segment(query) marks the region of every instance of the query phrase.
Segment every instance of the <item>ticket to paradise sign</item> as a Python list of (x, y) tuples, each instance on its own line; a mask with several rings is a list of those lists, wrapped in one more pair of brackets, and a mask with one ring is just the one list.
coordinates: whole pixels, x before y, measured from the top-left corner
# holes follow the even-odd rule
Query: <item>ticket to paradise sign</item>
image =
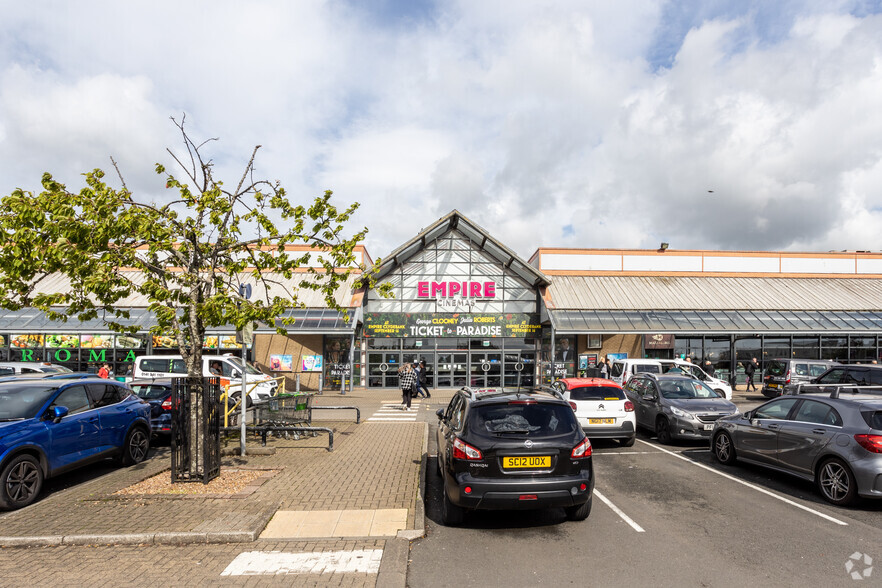
[(370, 338), (397, 337), (475, 337), (479, 338), (508, 337), (522, 338), (539, 336), (541, 330), (538, 315), (521, 313), (487, 314), (454, 313), (450, 314), (419, 313), (366, 313), (364, 320), (364, 336)]

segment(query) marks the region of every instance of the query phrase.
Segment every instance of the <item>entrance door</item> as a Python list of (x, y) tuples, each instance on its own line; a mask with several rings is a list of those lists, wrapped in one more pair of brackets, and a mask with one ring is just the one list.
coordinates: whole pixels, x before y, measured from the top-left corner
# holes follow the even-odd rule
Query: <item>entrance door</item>
[(532, 387), (535, 382), (535, 360), (536, 356), (535, 352), (514, 350), (512, 351), (506, 351), (504, 356), (503, 377), (504, 387)]
[(455, 387), (459, 388), (468, 384), (468, 352), (463, 351), (459, 352), (450, 352), (438, 351), (437, 356), (436, 374), (437, 378), (436, 387), (441, 388)]
[(477, 388), (494, 388), (502, 386), (502, 353), (498, 351), (490, 352), (479, 352), (474, 351), (470, 352), (469, 373), (470, 386)]
[(398, 370), (402, 362), (402, 355), (400, 351), (370, 351), (368, 354), (368, 386), (380, 388), (398, 388)]
[(405, 351), (402, 356), (403, 363), (411, 363), (415, 365), (421, 360), (426, 362), (426, 383), (427, 387), (432, 388), (436, 386), (434, 384), (435, 372), (434, 368), (435, 364), (435, 352), (412, 351)]

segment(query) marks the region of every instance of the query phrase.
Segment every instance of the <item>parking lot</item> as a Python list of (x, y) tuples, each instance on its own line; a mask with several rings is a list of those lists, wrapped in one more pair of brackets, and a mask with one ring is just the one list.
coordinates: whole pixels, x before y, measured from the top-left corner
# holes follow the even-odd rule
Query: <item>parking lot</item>
[[(625, 448), (612, 441), (594, 442), (595, 494), (591, 517), (581, 523), (566, 522), (562, 511), (474, 512), (462, 528), (447, 528), (439, 525), (440, 480), (431, 463), (427, 469), (427, 537), (414, 543), (408, 578), (412, 586), (432, 585), (438, 569), (444, 569), (445, 584), (485, 585), (488, 575), (496, 585), (556, 584), (623, 585), (651, 582), (662, 585), (743, 586), (770, 585), (787, 586), (854, 585), (853, 572), (860, 573), (863, 584), (882, 584), (882, 573), (869, 571), (863, 556), (882, 557), (882, 503), (862, 499), (855, 508), (838, 508), (823, 501), (810, 483), (748, 465), (720, 466), (704, 443), (693, 442), (662, 446), (644, 430), (633, 447)], [(749, 410), (763, 401), (740, 393), (735, 399), (741, 410)]]

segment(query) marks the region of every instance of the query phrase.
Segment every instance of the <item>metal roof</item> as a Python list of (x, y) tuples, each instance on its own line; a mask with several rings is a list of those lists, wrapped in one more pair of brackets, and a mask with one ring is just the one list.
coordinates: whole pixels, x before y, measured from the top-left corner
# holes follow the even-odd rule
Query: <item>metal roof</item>
[(882, 280), (870, 278), (711, 277), (621, 276), (589, 276), (553, 275), (545, 299), (549, 309), (610, 310), (667, 310), (698, 311), (702, 310), (769, 311), (882, 311)]
[[(252, 284), (252, 299), (271, 299), (276, 296), (283, 297), (295, 295), (299, 304), (306, 308), (324, 308), (328, 306), (321, 292), (310, 288), (300, 288), (299, 284), (303, 279), (321, 280), (322, 273), (311, 274), (304, 272), (294, 272), (291, 278), (286, 278), (280, 273), (263, 273), (264, 282), (257, 282), (249, 271), (238, 274), (238, 281), (245, 284)], [(70, 292), (69, 280), (61, 274), (52, 274), (43, 279), (36, 288), (38, 292), (46, 294)], [(349, 307), (353, 305), (354, 283), (362, 277), (360, 273), (352, 273), (335, 291), (335, 302), (342, 307)], [(119, 301), (118, 306), (136, 308), (149, 306), (150, 300), (145, 296), (138, 294), (133, 295)], [(122, 274), (135, 283), (139, 283), (143, 274), (135, 270), (122, 270)]]
[(832, 311), (809, 311), (715, 310), (693, 311), (649, 310), (549, 310), (551, 320), (557, 334), (600, 333), (672, 333), (680, 335), (717, 333), (726, 334), (750, 332), (757, 333), (798, 334), (829, 334), (882, 331), (882, 312)]
[(547, 285), (551, 282), (547, 276), (524, 260), (515, 253), (457, 210), (453, 210), (388, 255), (383, 257), (383, 262), (379, 267), (375, 278), (379, 282), (396, 268), (418, 253), (430, 242), (455, 229), (468, 237), (485, 253), (496, 260), (526, 282), (534, 287)]

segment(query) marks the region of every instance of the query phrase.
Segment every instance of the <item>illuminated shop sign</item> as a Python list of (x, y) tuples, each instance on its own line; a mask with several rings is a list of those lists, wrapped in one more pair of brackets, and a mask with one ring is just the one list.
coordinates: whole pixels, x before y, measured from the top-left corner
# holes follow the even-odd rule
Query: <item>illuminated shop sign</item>
[(496, 283), (493, 281), (486, 281), (482, 282), (474, 281), (444, 281), (438, 282), (420, 281), (417, 286), (417, 294), (419, 298), (481, 298), (490, 299), (495, 298)]
[(418, 313), (365, 313), (364, 336), (371, 338), (396, 337), (476, 337), (484, 338), (507, 337), (525, 338), (537, 336), (541, 329), (537, 315), (517, 313), (497, 314), (440, 314)]

